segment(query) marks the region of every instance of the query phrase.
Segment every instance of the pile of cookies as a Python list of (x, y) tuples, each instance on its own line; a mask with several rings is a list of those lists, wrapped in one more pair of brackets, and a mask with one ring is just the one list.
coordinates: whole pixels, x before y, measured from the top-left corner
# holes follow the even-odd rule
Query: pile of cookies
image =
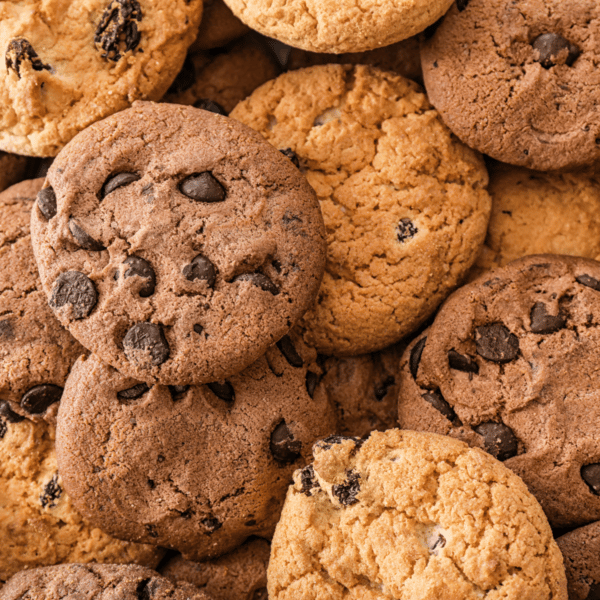
[(600, 332), (600, 182), (595, 171), (600, 155), (600, 119), (596, 99), (600, 8), (594, 0), (368, 0), (360, 5), (317, 0), (91, 0), (62, 3), (11, 1), (0, 3), (0, 166), (0, 541), (0, 600), (90, 598), (245, 600), (343, 599), (454, 600), (594, 600), (600, 597), (600, 376), (596, 367)]

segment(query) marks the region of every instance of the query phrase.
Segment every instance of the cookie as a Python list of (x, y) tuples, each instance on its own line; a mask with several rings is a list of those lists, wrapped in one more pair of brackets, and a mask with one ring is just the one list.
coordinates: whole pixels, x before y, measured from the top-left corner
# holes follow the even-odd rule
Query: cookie
[(486, 449), (522, 478), (541, 504), (554, 527), (574, 527), (600, 518), (600, 381), (596, 366), (597, 348), (600, 341), (600, 263), (587, 259), (548, 255), (537, 255), (516, 260), (505, 267), (486, 274), (455, 292), (443, 305), (430, 328), (407, 349), (402, 359), (398, 411), (399, 423), (402, 428), (435, 432), (459, 438), (474, 446)]
[(30, 214), (37, 194), (42, 187), (44, 180), (38, 179), (19, 183), (0, 193), (0, 399), (8, 401), (12, 410), (34, 418), (44, 417), (52, 419), (70, 368), (80, 354), (86, 350), (61, 325), (48, 306), (48, 302), (40, 281), (31, 246), (30, 225)]
[[(280, 70), (272, 52), (256, 36), (248, 36), (220, 52), (201, 52), (188, 55), (183, 67), (163, 101), (189, 105), (217, 112), (221, 108), (221, 114), (228, 114), (238, 103), (249, 95), (258, 87), (278, 75)], [(210, 106), (209, 102), (218, 104), (216, 108)]]
[(291, 149), (320, 201), (327, 232), (327, 267), (316, 302), (302, 320), (308, 342), (324, 354), (342, 356), (364, 354), (389, 346), (418, 328), (469, 269), (483, 243), (490, 210), (490, 199), (485, 189), (489, 177), (480, 156), (454, 139), (417, 85), (397, 75), (365, 66), (328, 65), (289, 72), (259, 88), (235, 108), (230, 116), (253, 127), (278, 149)]
[(151, 569), (133, 565), (65, 564), (56, 566), (23, 571), (17, 574), (0, 589), (0, 600), (69, 600), (73, 598), (85, 598), (89, 600), (112, 600), (116, 598), (124, 600), (211, 600), (211, 598), (190, 584), (183, 583), (175, 585)]
[(13, 154), (9, 154), (4, 152), (0, 152), (0, 192), (24, 179), (28, 166), (28, 157), (20, 156)]
[(117, 540), (92, 525), (77, 512), (66, 492), (57, 468), (55, 448), (55, 430), (53, 425), (43, 422), (33, 422), (14, 413), (5, 401), (0, 401), (0, 538), (3, 542), (0, 546), (0, 581), (4, 581), (21, 570), (67, 562), (80, 562), (136, 563), (155, 568), (165, 552), (159, 548)]
[(224, 0), (239, 19), (260, 33), (295, 47), (315, 52), (330, 53), (362, 52), (389, 45), (410, 37), (422, 31), (442, 16), (452, 4), (452, 0), (404, 0), (400, 2), (387, 2), (383, 4), (378, 0), (367, 0), (359, 4), (351, 3), (324, 2), (320, 0), (293, 0), (275, 3), (270, 0)]
[(60, 471), (66, 488), (78, 509), (96, 525), (116, 537), (177, 549), (189, 560), (205, 560), (231, 551), (251, 535), (272, 536), (293, 470), (304, 464), (314, 440), (336, 431), (335, 414), (323, 392), (314, 388), (320, 372), (314, 361), (314, 352), (287, 336), (241, 374), (203, 386), (150, 386), (122, 375), (93, 356), (77, 362), (68, 381), (58, 419), (57, 450)]
[(242, 36), (251, 30), (236, 17), (222, 0), (204, 0), (202, 19), (197, 37), (190, 48), (190, 52), (196, 52), (222, 47)]
[(504, 162), (543, 171), (591, 165), (600, 160), (600, 118), (598, 85), (600, 77), (596, 66), (600, 57), (595, 40), (600, 33), (600, 5), (594, 0), (567, 2), (560, 0), (458, 0), (431, 38), (423, 43), (421, 53), (424, 78), (429, 98), (452, 131), (469, 146)]
[(396, 598), (454, 600), (498, 599), (567, 600), (563, 561), (542, 509), (519, 478), (488, 454), (446, 437), (394, 429), (386, 432), (375, 432), (363, 443), (351, 438), (334, 438), (317, 443), (313, 450), (315, 463), (295, 472), (274, 537), (268, 571), (269, 600), (365, 598)]
[(584, 527), (579, 528), (560, 537), (556, 541), (563, 555), (568, 585), (569, 600), (598, 600), (600, 596), (600, 563), (598, 559), (600, 552), (600, 520)]
[(270, 544), (265, 540), (257, 538), (252, 538), (228, 554), (214, 560), (202, 562), (187, 561), (180, 556), (170, 559), (161, 569), (161, 574), (177, 583), (183, 581), (191, 583), (207, 593), (215, 600), (267, 600), (267, 569), (270, 551)]
[(324, 268), (325, 244), (322, 217), (314, 193), (294, 164), (245, 125), (210, 112), (173, 104), (139, 103), (90, 127), (74, 139), (54, 161), (32, 215), (33, 245), (44, 288), (57, 317), (82, 344), (127, 376), (147, 382), (180, 385), (209, 382), (233, 376), (254, 361), (287, 332), (315, 298)]
[(127, 107), (136, 99), (158, 100), (162, 97), (182, 65), (188, 48), (196, 36), (202, 13), (202, 0), (75, 0), (63, 5), (37, 0), (26, 0), (22, 2), (0, 2), (0, 49), (6, 69), (0, 83), (0, 150), (34, 156), (55, 156), (64, 145), (80, 131), (96, 121)]

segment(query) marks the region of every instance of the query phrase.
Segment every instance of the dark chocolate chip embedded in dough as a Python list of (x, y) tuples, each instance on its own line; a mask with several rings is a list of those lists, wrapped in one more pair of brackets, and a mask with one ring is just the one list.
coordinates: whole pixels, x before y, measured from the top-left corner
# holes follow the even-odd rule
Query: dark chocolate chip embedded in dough
[(423, 350), (426, 344), (427, 340), (427, 336), (424, 336), (414, 345), (411, 351), (409, 361), (409, 369), (414, 380), (416, 380), (419, 366)]
[(514, 360), (517, 356), (519, 349), (519, 339), (513, 334), (501, 323), (494, 323), (490, 325), (481, 326), (476, 328), (476, 352), (483, 358), (487, 360), (499, 363), (506, 363)]
[(33, 70), (38, 71), (46, 70), (50, 71), (53, 69), (48, 65), (43, 63), (29, 41), (24, 38), (15, 38), (9, 42), (6, 52), (5, 59), (6, 68), (12, 70), (17, 74), (18, 78), (21, 78), (21, 66), (24, 61), (29, 61)]
[(600, 291), (600, 280), (594, 278), (586, 274), (576, 277), (576, 281), (582, 285), (592, 288), (596, 291)]
[(268, 600), (268, 592), (266, 587), (262, 587), (255, 590), (250, 600)]
[(418, 233), (418, 229), (411, 220), (407, 218), (402, 218), (397, 227), (397, 240), (402, 243), (403, 243), (412, 238)]
[(540, 302), (534, 304), (530, 313), (531, 325), (531, 330), (533, 333), (544, 334), (549, 334), (557, 331), (563, 328), (566, 322), (566, 318), (561, 315), (551, 315), (547, 312), (547, 308), (545, 304)]
[(252, 282), (255, 286), (260, 288), (264, 291), (271, 293), (273, 295), (278, 295), (280, 291), (278, 287), (268, 277), (261, 273), (243, 273), (235, 278), (233, 281), (248, 281)]
[(196, 72), (193, 60), (189, 55), (187, 55), (181, 69), (173, 82), (169, 88), (167, 94), (180, 94), (191, 88), (196, 82)]
[(140, 383), (132, 387), (118, 392), (117, 393), (117, 398), (122, 401), (128, 401), (137, 399), (144, 395), (150, 389), (148, 385), (144, 383)]
[(346, 474), (346, 479), (343, 484), (335, 485), (332, 486), (332, 494), (337, 497), (340, 503), (344, 506), (348, 506), (358, 503), (357, 495), (360, 491), (360, 474), (350, 469)]
[(504, 461), (518, 454), (518, 441), (512, 430), (503, 423), (491, 422), (486, 422), (474, 427), (475, 432), (482, 436), (484, 439), (485, 450), (499, 460)]
[(121, 58), (123, 53), (135, 50), (138, 46), (142, 36), (136, 23), (142, 21), (142, 13), (140, 5), (136, 0), (108, 0), (106, 8), (95, 31), (94, 40), (95, 46), (101, 53), (102, 58), (116, 62)]
[(195, 257), (191, 262), (183, 268), (183, 276), (189, 281), (206, 281), (207, 285), (212, 288), (214, 286), (216, 279), (216, 269), (212, 262), (204, 255), (200, 254)]
[(453, 349), (450, 349), (447, 354), (450, 368), (464, 372), (477, 374), (479, 371), (479, 366), (474, 360), (467, 356), (462, 355)]
[(200, 109), (224, 116), (228, 116), (227, 111), (220, 104), (209, 99), (202, 98), (193, 103), (193, 107)]
[(0, 418), (10, 423), (17, 423), (23, 421), (24, 417), (14, 412), (7, 401), (0, 400)]
[(68, 224), (69, 230), (81, 248), (90, 251), (102, 251), (106, 249), (102, 244), (102, 243), (96, 240), (85, 231), (74, 219), (70, 219)]
[(320, 489), (320, 485), (316, 479), (313, 465), (308, 465), (302, 469), (300, 473), (301, 491), (303, 494), (310, 497), (313, 489)]
[(314, 397), (314, 393), (319, 380), (319, 376), (315, 373), (311, 371), (307, 371), (306, 376), (306, 388), (308, 395), (312, 398)]
[(290, 365), (294, 367), (299, 368), (303, 366), (303, 360), (296, 350), (290, 338), (286, 335), (277, 342), (276, 344), (278, 348), (285, 358)]
[(565, 64), (571, 67), (581, 54), (580, 48), (565, 38), (558, 34), (554, 33), (545, 33), (537, 37), (534, 41), (532, 45), (537, 54), (535, 60), (541, 64), (546, 70), (558, 64)]
[(283, 419), (275, 427), (270, 437), (270, 450), (273, 457), (279, 464), (290, 464), (297, 460), (301, 454), (302, 445), (300, 441), (295, 440), (286, 423)]
[(206, 384), (207, 386), (217, 397), (226, 402), (231, 403), (235, 401), (235, 393), (234, 389), (232, 385), (229, 381), (224, 380), (224, 381), (213, 382)]
[(169, 385), (168, 388), (171, 395), (173, 401), (177, 401), (183, 398), (190, 386), (188, 385)]
[(123, 263), (128, 266), (124, 273), (124, 278), (126, 279), (130, 277), (137, 276), (146, 280), (139, 291), (139, 296), (145, 298), (154, 294), (156, 285), (156, 276), (154, 270), (148, 261), (137, 256), (133, 255), (127, 258)]
[(198, 324), (194, 324), (193, 329), (193, 331), (199, 335), (204, 331), (204, 327), (202, 325)]
[(222, 527), (222, 523), (218, 519), (214, 517), (209, 517), (211, 518), (204, 519), (200, 522), (207, 528), (208, 532), (206, 532), (210, 535)]
[(170, 350), (168, 343), (160, 326), (152, 323), (145, 322), (136, 324), (129, 329), (123, 340), (123, 346), (125, 354), (130, 361), (148, 366), (152, 365), (157, 366), (165, 362), (169, 358)]
[(22, 397), (20, 403), (22, 408), (31, 414), (40, 414), (46, 411), (49, 406), (54, 403), (60, 401), (63, 392), (63, 388), (59, 386), (51, 384), (43, 384), (34, 387), (27, 391)]
[(86, 317), (91, 313), (97, 302), (97, 293), (94, 285), (92, 281), (82, 273), (75, 271), (69, 271), (60, 274), (54, 284), (49, 304), (53, 308), (57, 309), (69, 304), (72, 308), (74, 319), (81, 319)]
[(139, 175), (135, 173), (121, 172), (121, 173), (110, 175), (107, 179), (102, 188), (101, 195), (102, 199), (115, 190), (130, 184), (140, 179)]
[(194, 200), (204, 202), (220, 202), (225, 200), (226, 194), (225, 189), (211, 173), (207, 172), (193, 174), (181, 182), (179, 186), (180, 191), (186, 196)]
[(455, 412), (448, 402), (443, 397), (439, 391), (430, 391), (422, 395), (423, 399), (430, 404), (447, 419), (452, 422), (453, 425), (459, 426), (461, 423)]
[(44, 217), (48, 220), (52, 219), (57, 214), (57, 202), (55, 193), (52, 187), (46, 187), (38, 192), (37, 197), (37, 204), (40, 211)]
[(589, 487), (592, 492), (596, 495), (600, 496), (600, 463), (584, 465), (581, 469), (581, 477)]
[(389, 388), (395, 384), (395, 379), (393, 376), (389, 376), (377, 385), (376, 383), (374, 390), (374, 394), (376, 401), (382, 401), (388, 393)]
[(56, 505), (58, 500), (62, 494), (62, 489), (58, 483), (58, 474), (55, 474), (51, 480), (44, 486), (42, 493), (40, 496), (40, 500), (42, 507), (47, 508), (51, 508)]
[(280, 152), (285, 156), (298, 168), (300, 168), (300, 162), (296, 153), (290, 148), (285, 148), (287, 149), (281, 149)]
[(460, 12), (461, 12), (465, 10), (469, 2), (469, 0), (457, 0), (457, 7)]

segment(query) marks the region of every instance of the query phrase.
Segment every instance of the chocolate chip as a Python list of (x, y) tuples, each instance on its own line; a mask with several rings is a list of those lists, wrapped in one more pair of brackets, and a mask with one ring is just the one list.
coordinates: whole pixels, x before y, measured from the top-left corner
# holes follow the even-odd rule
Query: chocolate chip
[(208, 99), (199, 99), (192, 105), (196, 108), (219, 114), (223, 116), (228, 116), (227, 111), (218, 103)]
[(210, 535), (222, 527), (222, 523), (215, 517), (210, 518), (202, 519), (201, 523), (206, 527), (208, 531), (208, 535)]
[(600, 463), (586, 465), (581, 468), (581, 477), (590, 488), (591, 491), (596, 495), (600, 496)]
[(136, 324), (129, 329), (123, 340), (123, 345), (125, 354), (130, 361), (139, 362), (143, 364), (157, 366), (165, 362), (169, 356), (170, 350), (168, 343), (160, 326), (152, 323), (145, 322)]
[(216, 280), (216, 269), (212, 262), (208, 258), (201, 254), (195, 257), (190, 264), (186, 265), (183, 269), (183, 274), (188, 281), (194, 281), (198, 280), (205, 281), (209, 287), (213, 288)]
[(287, 149), (281, 149), (280, 152), (285, 156), (298, 168), (300, 168), (300, 162), (296, 153), (290, 148), (285, 148)]
[(180, 94), (189, 89), (196, 83), (196, 72), (193, 60), (187, 55), (181, 69), (173, 82), (169, 88), (167, 94)]
[(48, 187), (39, 191), (37, 195), (37, 204), (40, 211), (44, 217), (48, 220), (52, 219), (57, 214), (57, 203), (55, 193), (52, 187)]
[(278, 287), (266, 276), (261, 273), (244, 273), (237, 276), (233, 281), (248, 281), (252, 282), (255, 286), (260, 288), (264, 291), (271, 293), (273, 295), (278, 295), (280, 291)]
[(140, 383), (132, 387), (118, 392), (117, 393), (117, 399), (124, 401), (134, 400), (139, 398), (145, 394), (150, 389), (148, 385), (144, 383)]
[(277, 462), (283, 465), (292, 463), (300, 457), (302, 445), (300, 441), (294, 441), (294, 437), (286, 424), (285, 420), (281, 420), (274, 429), (270, 437), (270, 450), (273, 457)]
[(388, 376), (384, 381), (376, 385), (374, 389), (374, 393), (376, 401), (382, 401), (388, 393), (389, 388), (395, 384), (395, 378), (392, 376)]
[(123, 53), (137, 49), (141, 36), (136, 23), (142, 20), (142, 13), (140, 5), (136, 0), (110, 0), (106, 9), (95, 32), (94, 41), (96, 47), (101, 53), (102, 58), (116, 62), (120, 59)]
[(190, 386), (188, 385), (169, 385), (168, 388), (171, 395), (173, 401), (177, 401), (183, 398), (187, 392)]
[(502, 423), (490, 422), (486, 422), (474, 427), (475, 432), (482, 436), (484, 439), (485, 450), (499, 460), (504, 461), (518, 454), (518, 441), (512, 430), (507, 426)]
[(268, 600), (268, 592), (266, 587), (261, 587), (254, 591), (253, 595), (252, 595), (250, 600)]
[(430, 404), (447, 419), (454, 425), (459, 427), (461, 423), (452, 407), (449, 404), (443, 397), (439, 391), (431, 391), (422, 395), (423, 399)]
[(109, 194), (118, 188), (123, 187), (139, 180), (140, 176), (134, 173), (123, 172), (109, 176), (103, 186), (101, 192), (101, 199), (104, 199)]
[(0, 338), (7, 340), (14, 338), (14, 333), (12, 321), (9, 317), (0, 321)]
[(22, 396), (20, 403), (21, 407), (31, 414), (40, 414), (46, 411), (49, 406), (54, 403), (60, 401), (63, 392), (63, 388), (52, 384), (44, 384), (33, 387)]
[(89, 251), (102, 251), (106, 249), (100, 242), (96, 240), (87, 233), (74, 219), (70, 219), (68, 224), (70, 232), (82, 248)]
[(62, 493), (62, 488), (58, 484), (58, 474), (55, 474), (51, 480), (46, 484), (41, 495), (40, 496), (40, 500), (42, 507), (47, 508), (45, 507), (51, 508), (55, 506)]
[(313, 465), (308, 465), (302, 469), (300, 473), (301, 491), (303, 494), (310, 497), (313, 489), (320, 489), (320, 486), (317, 480), (316, 481)]
[(557, 331), (561, 329), (565, 326), (566, 320), (561, 314), (555, 316), (551, 315), (547, 312), (547, 306), (543, 303), (539, 302), (534, 304), (530, 314), (531, 324), (531, 331), (540, 334), (549, 334)]
[(306, 376), (306, 388), (308, 395), (312, 398), (314, 397), (314, 393), (319, 380), (319, 376), (315, 373), (311, 371), (307, 371)]
[(200, 335), (204, 330), (203, 326), (199, 324), (194, 324), (193, 328), (194, 332)]
[(186, 196), (196, 201), (209, 202), (220, 202), (225, 200), (226, 194), (225, 189), (211, 173), (207, 172), (193, 174), (181, 182), (179, 186), (180, 191)]
[(137, 256), (133, 255), (127, 258), (124, 262), (129, 268), (125, 271), (124, 276), (125, 279), (133, 276), (137, 276), (146, 280), (139, 291), (139, 295), (144, 298), (150, 296), (154, 293), (156, 285), (156, 278), (154, 270), (148, 261)]
[(588, 275), (585, 274), (580, 276), (576, 277), (576, 281), (584, 286), (592, 288), (596, 291), (600, 291), (600, 281)]
[(419, 230), (416, 228), (411, 220), (407, 218), (402, 218), (397, 227), (397, 238), (399, 242), (403, 243), (409, 239), (413, 238)]
[(579, 48), (560, 35), (553, 33), (546, 33), (537, 37), (532, 44), (534, 50), (537, 51), (538, 57), (534, 59), (541, 64), (543, 68), (548, 69), (558, 64), (566, 64), (571, 67), (582, 52)]
[(29, 41), (24, 38), (17, 38), (10, 41), (8, 45), (5, 57), (6, 68), (14, 71), (20, 79), (21, 75), (21, 64), (25, 61), (30, 61), (33, 70), (38, 71), (46, 70), (51, 71), (51, 67), (43, 63), (33, 48)]
[(469, 2), (469, 0), (457, 0), (457, 7), (460, 12), (461, 12), (465, 10)]
[(13, 411), (10, 405), (7, 401), (0, 400), (0, 418), (10, 423), (17, 423), (23, 421), (25, 418)]
[(490, 325), (481, 326), (476, 329), (476, 352), (483, 358), (487, 360), (499, 363), (506, 363), (515, 359), (519, 350), (519, 339), (513, 334), (501, 323), (494, 323)]
[(286, 335), (277, 342), (276, 344), (278, 348), (285, 358), (290, 365), (294, 367), (299, 368), (303, 366), (303, 360), (297, 352), (290, 338)]
[(414, 345), (411, 351), (409, 359), (409, 369), (414, 380), (416, 380), (419, 366), (422, 354), (427, 340), (427, 336), (424, 336)]
[(52, 308), (57, 309), (62, 307), (67, 304), (71, 305), (74, 319), (81, 319), (86, 317), (91, 313), (97, 302), (97, 293), (93, 282), (83, 274), (77, 271), (62, 272), (55, 281), (49, 304)]
[(213, 382), (206, 385), (217, 397), (226, 402), (231, 403), (235, 401), (235, 393), (234, 389), (232, 385), (229, 381), (224, 380), (222, 381)]
[(358, 503), (357, 495), (360, 490), (360, 482), (359, 484), (360, 474), (352, 470), (346, 471), (346, 481), (342, 484), (332, 486), (332, 492), (338, 499), (341, 504), (345, 506), (349, 506)]
[(477, 374), (479, 371), (479, 367), (477, 363), (469, 357), (460, 354), (453, 349), (450, 349), (447, 354), (450, 368), (464, 372)]

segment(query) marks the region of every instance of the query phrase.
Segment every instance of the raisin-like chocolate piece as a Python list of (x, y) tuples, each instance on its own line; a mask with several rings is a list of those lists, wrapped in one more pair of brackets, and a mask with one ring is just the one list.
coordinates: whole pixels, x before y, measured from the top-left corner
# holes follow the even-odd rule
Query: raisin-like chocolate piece
[(96, 29), (94, 40), (96, 47), (101, 53), (102, 58), (116, 62), (121, 58), (123, 53), (134, 50), (138, 47), (141, 37), (137, 24), (142, 20), (142, 13), (140, 5), (136, 0), (111, 0), (108, 5)]
[(219, 398), (224, 401), (232, 404), (235, 400), (235, 391), (232, 385), (229, 381), (224, 380), (206, 384), (209, 389)]
[(427, 336), (424, 336), (415, 344), (411, 350), (409, 361), (409, 369), (412, 376), (416, 381), (419, 366), (422, 354), (427, 341)]
[(300, 457), (302, 445), (300, 441), (294, 440), (294, 437), (287, 426), (285, 420), (281, 420), (276, 426), (271, 435), (270, 442), (270, 450), (273, 457), (277, 462), (283, 465), (292, 463)]
[(86, 232), (74, 219), (70, 219), (68, 225), (70, 232), (78, 243), (80, 247), (86, 250), (98, 252), (106, 249), (102, 243), (95, 239)]
[(485, 450), (499, 460), (504, 461), (518, 454), (518, 441), (512, 430), (503, 423), (487, 422), (474, 427), (475, 432), (482, 436), (484, 440)]
[[(148, 261), (137, 256), (133, 255), (127, 258), (124, 262), (129, 268), (124, 272), (124, 278), (126, 279), (133, 276), (137, 276), (145, 280), (145, 281), (139, 291), (139, 296), (145, 298), (154, 294), (156, 285), (156, 276), (154, 270)], [(118, 271), (115, 276), (118, 277)]]
[(576, 281), (582, 285), (592, 288), (596, 291), (600, 291), (600, 281), (588, 275), (584, 274), (583, 275), (576, 277)]
[(303, 366), (303, 360), (298, 353), (295, 348), (289, 336), (285, 335), (284, 337), (279, 340), (276, 344), (278, 348), (285, 358), (290, 365), (294, 367), (299, 368)]
[(38, 191), (37, 198), (37, 204), (40, 211), (44, 217), (48, 220), (52, 219), (57, 214), (57, 203), (55, 193), (52, 187), (48, 187)]
[(179, 186), (180, 191), (186, 196), (194, 200), (204, 202), (220, 202), (225, 200), (226, 196), (226, 190), (216, 178), (208, 172), (194, 174), (188, 177), (181, 182)]
[(560, 35), (553, 33), (546, 33), (537, 37), (534, 41), (532, 45), (538, 56), (535, 60), (541, 64), (543, 68), (548, 69), (559, 64), (565, 64), (571, 67), (581, 54), (580, 48)]
[(8, 45), (5, 57), (6, 68), (13, 70), (17, 75), (21, 79), (21, 66), (24, 61), (30, 61), (33, 70), (38, 71), (46, 70), (51, 71), (51, 67), (43, 63), (33, 48), (29, 41), (24, 38), (17, 38), (10, 41)]
[(450, 368), (464, 372), (477, 374), (479, 371), (479, 366), (474, 360), (467, 356), (462, 355), (453, 349), (450, 349), (447, 354)]
[(46, 411), (49, 406), (56, 402), (59, 402), (62, 396), (63, 388), (59, 386), (51, 384), (43, 384), (34, 387), (27, 391), (22, 397), (20, 403), (22, 408), (31, 414), (40, 414)]
[(409, 218), (402, 218), (397, 227), (397, 238), (400, 243), (403, 243), (412, 238), (418, 233), (418, 229)]
[(534, 304), (530, 315), (531, 323), (531, 332), (539, 334), (549, 334), (557, 331), (563, 328), (566, 323), (566, 318), (560, 314), (555, 316), (548, 313), (546, 305), (540, 301)]
[(126, 402), (137, 399), (143, 396), (151, 388), (145, 383), (140, 383), (132, 387), (118, 392), (117, 393), (117, 398), (122, 401)]
[(53, 309), (58, 309), (69, 304), (72, 308), (72, 314), (75, 319), (83, 319), (89, 315), (97, 303), (97, 291), (92, 281), (85, 275), (77, 271), (69, 271), (60, 274), (54, 284), (49, 304)]
[(217, 271), (213, 263), (204, 255), (200, 254), (195, 257), (191, 262), (183, 268), (183, 276), (189, 281), (205, 281), (209, 288), (213, 288), (216, 280)]
[(344, 506), (348, 506), (358, 503), (357, 495), (360, 491), (360, 474), (350, 469), (346, 474), (346, 481), (342, 484), (332, 486), (332, 494), (337, 497), (339, 502)]
[(62, 494), (62, 488), (58, 484), (58, 474), (55, 474), (51, 480), (45, 486), (41, 495), (40, 496), (40, 500), (42, 507), (47, 508), (51, 508), (56, 505), (58, 500)]
[(101, 199), (104, 199), (109, 194), (118, 188), (123, 187), (139, 180), (140, 176), (135, 173), (123, 172), (109, 176), (103, 186), (101, 192)]
[(519, 339), (513, 334), (501, 323), (494, 323), (490, 325), (481, 326), (476, 328), (476, 352), (483, 358), (487, 360), (499, 363), (506, 363), (514, 360), (517, 356), (519, 349)]
[(313, 465), (309, 465), (301, 470), (300, 474), (301, 492), (305, 495), (311, 497), (313, 489), (320, 489), (320, 485), (316, 479), (314, 470)]
[(453, 409), (447, 401), (443, 397), (439, 391), (431, 391), (422, 395), (423, 399), (431, 405), (455, 426), (460, 426), (461, 422)]
[(145, 366), (157, 366), (165, 362), (168, 358), (170, 353), (170, 349), (161, 327), (155, 324), (146, 322), (136, 324), (129, 329), (123, 340), (123, 346), (125, 354), (129, 360)]
[(259, 288), (274, 295), (278, 295), (280, 291), (274, 282), (262, 273), (243, 273), (235, 278), (233, 281), (250, 281), (254, 285)]

